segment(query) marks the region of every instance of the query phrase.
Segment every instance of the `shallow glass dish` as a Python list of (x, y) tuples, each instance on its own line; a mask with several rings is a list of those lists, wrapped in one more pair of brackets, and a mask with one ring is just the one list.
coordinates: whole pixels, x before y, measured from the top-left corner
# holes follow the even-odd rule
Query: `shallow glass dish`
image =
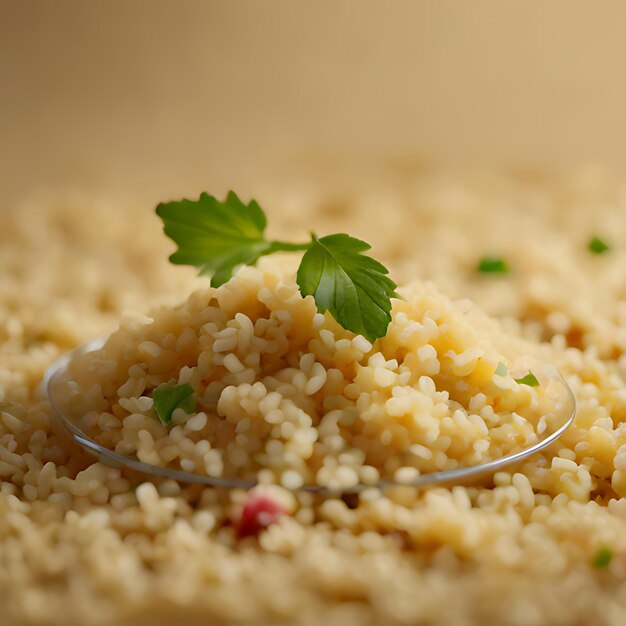
[[(492, 474), (505, 467), (524, 460), (555, 442), (573, 422), (576, 414), (576, 398), (571, 388), (555, 367), (546, 366), (553, 394), (558, 395), (554, 412), (546, 422), (548, 426), (539, 441), (514, 453), (481, 464), (442, 471), (422, 474), (407, 482), (382, 480), (373, 485), (359, 485), (338, 491), (316, 485), (303, 485), (296, 490), (320, 493), (339, 493), (343, 494), (358, 493), (371, 487), (384, 488), (395, 486), (425, 487), (443, 484), (462, 484), (484, 475)], [(96, 339), (64, 355), (49, 367), (44, 377), (44, 385), (53, 414), (61, 422), (68, 433), (78, 444), (105, 464), (115, 467), (125, 467), (148, 476), (164, 478), (187, 483), (196, 483), (219, 488), (229, 488), (250, 489), (256, 486), (256, 482), (241, 479), (210, 476), (145, 463), (134, 457), (126, 456), (97, 443), (64, 411), (60, 384), (71, 360), (78, 354), (100, 349), (104, 343), (104, 339)]]

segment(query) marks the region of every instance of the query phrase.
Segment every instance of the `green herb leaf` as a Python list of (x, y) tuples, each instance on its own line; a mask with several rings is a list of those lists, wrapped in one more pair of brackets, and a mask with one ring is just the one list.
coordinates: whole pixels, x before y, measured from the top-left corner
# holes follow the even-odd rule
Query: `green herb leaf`
[(171, 263), (198, 266), (201, 275), (211, 275), (211, 286), (219, 286), (228, 281), (239, 266), (254, 264), (259, 257), (270, 252), (273, 244), (265, 240), (266, 217), (260, 206), (253, 200), (246, 206), (231, 190), (223, 202), (203, 192), (198, 200), (184, 200), (158, 204), (156, 211), (164, 223), (164, 232), (178, 245), (178, 249), (170, 258)]
[(345, 329), (362, 334), (372, 341), (384, 335), (391, 319), (391, 297), (395, 295), (396, 284), (387, 276), (388, 272), (384, 266), (361, 252), (371, 249), (368, 244), (345, 234), (332, 235), (319, 239), (314, 236), (308, 243), (288, 243), (277, 241), (269, 241), (265, 238), (266, 216), (255, 200), (246, 205), (231, 191), (222, 203), (204, 192), (197, 201), (184, 200), (158, 204), (156, 211), (163, 221), (165, 233), (178, 245), (178, 249), (170, 258), (171, 263), (192, 265), (200, 268), (200, 274), (210, 275), (212, 286), (217, 287), (230, 280), (237, 268), (243, 265), (253, 265), (259, 257), (281, 251), (306, 251), (298, 270), (297, 280), (303, 295), (313, 295), (319, 311), (329, 311)]
[(535, 375), (529, 370), (529, 373), (523, 377), (518, 379), (514, 379), (517, 384), (523, 384), (527, 385), (531, 387), (535, 387), (539, 386), (539, 382)]
[(603, 547), (598, 550), (592, 561), (593, 566), (599, 569), (607, 568), (613, 558), (613, 554), (611, 549), (607, 547)]
[(497, 366), (495, 371), (495, 375), (502, 376), (507, 376), (508, 374), (508, 369), (506, 365), (504, 363), (500, 362)]
[(509, 267), (505, 260), (499, 257), (486, 256), (481, 259), (477, 268), (480, 273), (484, 273), (505, 274), (509, 272)]
[(313, 295), (319, 312), (328, 310), (342, 327), (355, 333), (364, 335), (368, 340), (373, 341), (385, 335), (391, 319), (391, 297), (398, 297), (395, 292), (396, 284), (387, 276), (388, 270), (380, 263), (362, 253), (370, 249), (370, 245), (346, 234), (335, 234), (318, 239), (313, 235), (310, 247), (303, 257), (297, 273), (297, 282), (303, 295)]
[(593, 237), (590, 241), (588, 245), (589, 250), (595, 254), (602, 254), (610, 250), (610, 248), (604, 241), (597, 237)]
[(193, 398), (193, 389), (189, 384), (176, 385), (169, 383), (164, 383), (155, 388), (153, 392), (154, 409), (160, 421), (165, 425), (170, 425), (173, 413), (177, 408), (181, 408), (188, 413), (192, 413), (195, 409), (196, 404)]

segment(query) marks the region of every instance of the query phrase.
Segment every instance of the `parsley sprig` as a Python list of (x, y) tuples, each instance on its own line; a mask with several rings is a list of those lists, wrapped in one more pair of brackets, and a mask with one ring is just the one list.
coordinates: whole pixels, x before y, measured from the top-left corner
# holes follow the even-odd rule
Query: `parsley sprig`
[(217, 287), (230, 280), (237, 269), (244, 265), (254, 265), (259, 258), (280, 251), (305, 251), (297, 272), (296, 280), (303, 296), (312, 295), (320, 312), (328, 311), (344, 329), (364, 335), (370, 342), (384, 336), (391, 319), (391, 297), (398, 297), (395, 291), (397, 285), (388, 277), (388, 271), (383, 265), (363, 253), (372, 247), (365, 242), (343, 233), (318, 238), (314, 233), (307, 243), (292, 243), (266, 240), (265, 233), (267, 222), (265, 213), (254, 199), (245, 205), (232, 190), (222, 202), (203, 192), (198, 200), (184, 200), (158, 204), (156, 211), (164, 224), (164, 232), (177, 244), (178, 249), (170, 258), (171, 263), (197, 266), (201, 275), (211, 276), (211, 285)]

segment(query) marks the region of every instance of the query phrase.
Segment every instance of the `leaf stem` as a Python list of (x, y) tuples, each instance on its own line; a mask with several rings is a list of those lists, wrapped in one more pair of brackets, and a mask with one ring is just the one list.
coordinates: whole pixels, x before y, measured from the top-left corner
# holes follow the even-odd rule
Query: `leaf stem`
[(270, 248), (271, 252), (280, 251), (301, 251), (310, 249), (311, 242), (303, 243), (299, 244), (293, 243), (289, 243), (277, 241), (271, 241)]

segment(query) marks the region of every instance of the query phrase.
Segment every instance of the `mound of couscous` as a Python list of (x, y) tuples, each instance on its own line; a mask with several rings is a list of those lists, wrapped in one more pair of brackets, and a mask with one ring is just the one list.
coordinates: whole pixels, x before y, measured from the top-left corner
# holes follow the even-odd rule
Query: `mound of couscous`
[[(511, 375), (501, 348), (516, 351), (497, 323), (478, 312), (469, 301), (452, 303), (432, 286), (418, 283), (401, 291), (403, 298), (396, 300), (387, 334), (373, 343), (340, 327), (329, 314), (318, 313), (312, 297), (301, 297), (290, 264), (263, 259), (259, 268), (244, 268), (225, 285), (196, 292), (180, 307), (158, 309), (150, 320), (129, 322), (109, 338), (102, 349), (74, 358), (54, 394), (65, 401), (63, 412), (73, 416), (80, 428), (102, 446), (150, 464), (218, 477), (279, 484), (293, 490), (308, 484), (341, 491), (378, 483), (381, 479), (407, 483), (421, 474), (472, 466), (519, 451), (536, 443), (551, 422), (563, 421), (563, 389), (547, 374), (529, 385)], [(189, 385), (194, 394), (188, 409), (174, 408), (167, 424), (159, 421), (155, 406), (161, 385)]]

